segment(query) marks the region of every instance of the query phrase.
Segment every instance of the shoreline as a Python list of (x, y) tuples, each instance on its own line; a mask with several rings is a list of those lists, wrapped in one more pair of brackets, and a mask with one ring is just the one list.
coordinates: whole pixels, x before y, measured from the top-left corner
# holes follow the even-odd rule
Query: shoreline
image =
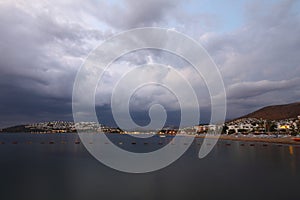
[[(293, 140), (294, 136), (289, 136), (281, 138), (268, 138), (250, 137), (245, 137), (241, 136), (239, 137), (228, 135), (221, 135), (219, 138), (219, 140), (239, 141), (244, 142), (253, 142), (266, 143), (279, 144), (296, 145), (300, 145), (300, 143), (299, 141), (295, 141)], [(204, 138), (204, 136), (197, 136), (197, 138)]]
[[(300, 141), (296, 141), (294, 140), (295, 136), (289, 136), (276, 138), (272, 138), (254, 137), (241, 136), (231, 135), (220, 135), (220, 137), (212, 135), (211, 135), (206, 138), (217, 138), (220, 140), (236, 141), (247, 142), (253, 142), (268, 143), (277, 144), (296, 145), (300, 145)], [(196, 136), (186, 134), (188, 135), (181, 135), (182, 136), (186, 136), (198, 138), (205, 138), (205, 135), (196, 135)], [(58, 134), (56, 133), (28, 133), (26, 134), (31, 134), (35, 135), (35, 134), (39, 135), (48, 134)], [(75, 132), (71, 132), (69, 133), (60, 133), (63, 134), (78, 134)], [(171, 136), (175, 137), (174, 136), (174, 135), (165, 134), (163, 135), (168, 137)], [(123, 134), (117, 133), (107, 133), (110, 134), (118, 134), (122, 135)], [(5, 134), (5, 132), (1, 132), (0, 135), (3, 133)], [(161, 136), (157, 134), (155, 134), (158, 136)], [(179, 137), (180, 135), (180, 134), (178, 135)]]

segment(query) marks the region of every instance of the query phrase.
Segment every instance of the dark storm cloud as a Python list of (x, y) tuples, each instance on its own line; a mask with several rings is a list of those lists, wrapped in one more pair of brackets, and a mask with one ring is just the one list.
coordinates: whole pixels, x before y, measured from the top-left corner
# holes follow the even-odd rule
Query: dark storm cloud
[(5, 2), (0, 5), (0, 22), (1, 26), (0, 37), (0, 67), (1, 71), (0, 78), (0, 86), (1, 96), (0, 100), (1, 112), (1, 128), (5, 125), (22, 121), (26, 122), (43, 119), (64, 119), (67, 114), (70, 121), (71, 113), (71, 104), (72, 84), (74, 80), (76, 72), (82, 61), (89, 51), (94, 46), (88, 43), (89, 40), (99, 41), (103, 37), (102, 32), (92, 29), (87, 29), (81, 24), (74, 21), (62, 20), (56, 15), (52, 15), (46, 10), (30, 8), (30, 5), (23, 7), (15, 2)]
[(294, 78), (296, 79), (277, 81), (270, 81), (266, 80), (254, 82), (243, 82), (230, 85), (227, 89), (227, 97), (230, 99), (240, 99), (253, 97), (253, 98), (266, 93), (275, 91), (284, 90), (299, 90), (300, 88), (299, 84), (300, 80), (300, 78)]
[[(93, 1), (88, 1), (83, 5), (81, 1), (76, 1), (65, 5), (59, 2), (50, 3), (36, 1), (28, 2), (10, 2), (8, 1), (0, 4), (0, 22), (1, 26), (0, 39), (0, 66), (1, 72), (0, 77), (1, 103), (1, 127), (11, 123), (28, 122), (36, 120), (59, 119), (70, 118), (71, 110), (71, 100), (72, 88), (76, 72), (85, 57), (91, 49), (107, 36), (97, 29), (93, 29), (81, 19), (77, 19), (76, 10), (83, 13), (82, 18), (89, 17), (89, 11), (99, 20), (99, 13), (105, 13), (99, 21), (105, 21), (114, 27), (124, 28), (142, 25), (150, 25), (161, 20), (167, 11), (177, 4), (173, 1), (166, 1), (161, 3), (150, 1), (145, 2), (137, 1), (136, 2), (130, 1), (125, 2), (125, 8), (120, 11), (120, 15), (116, 15), (112, 10), (116, 11), (121, 8), (112, 7), (108, 10), (103, 7), (110, 6), (102, 2), (97, 3)], [(99, 12), (99, 7), (104, 12)]]
[[(88, 54), (94, 47), (113, 33), (135, 27), (152, 26), (160, 26), (177, 29), (200, 39), (220, 68), (228, 94), (228, 117), (236, 117), (252, 111), (257, 108), (271, 104), (278, 104), (299, 101), (300, 97), (300, 81), (298, 77), (300, 73), (300, 22), (299, 9), (295, 9), (295, 1), (287, 0), (275, 2), (248, 1), (245, 6), (245, 20), (243, 25), (230, 32), (219, 32), (213, 29), (218, 21), (217, 17), (208, 13), (191, 13), (183, 8), (185, 2), (169, 0), (162, 1), (156, 0), (128, 0), (116, 3), (104, 1), (83, 0), (65, 1), (4, 1), (0, 3), (0, 89), (1, 93), (0, 104), (0, 127), (12, 124), (57, 119), (72, 120), (71, 99), (73, 83), (77, 70)], [(140, 63), (146, 63), (145, 59), (138, 58), (133, 56), (128, 61), (132, 59)], [(182, 70), (192, 81), (193, 73)], [(102, 110), (104, 115), (110, 111), (103, 105)], [(162, 63), (167, 58), (156, 55)], [(110, 122), (112, 117), (108, 117), (103, 121)], [(193, 86), (200, 90), (197, 85), (196, 80)], [(136, 113), (137, 117), (145, 114)], [(210, 32), (205, 32), (209, 26)], [(164, 98), (167, 104), (168, 99)]]
[(15, 86), (11, 85), (7, 87), (1, 87), (1, 91), (0, 108), (1, 112), (0, 119), (0, 126), (3, 127), (12, 125), (16, 123), (24, 123), (40, 121), (55, 120), (59, 119), (62, 120), (72, 120), (71, 109), (70, 98), (55, 98), (44, 95), (39, 94), (33, 91), (22, 88)]

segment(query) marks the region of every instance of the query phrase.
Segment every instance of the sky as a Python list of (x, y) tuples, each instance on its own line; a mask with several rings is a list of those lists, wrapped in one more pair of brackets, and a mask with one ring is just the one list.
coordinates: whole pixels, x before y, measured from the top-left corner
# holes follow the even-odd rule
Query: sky
[[(72, 121), (72, 94), (74, 81), (77, 73), (91, 51), (104, 41), (116, 34), (133, 28), (158, 27), (176, 30), (192, 38), (203, 46), (216, 64), (223, 78), (227, 99), (227, 119), (238, 117), (265, 106), (298, 102), (300, 98), (300, 2), (296, 0), (268, 0), (264, 1), (252, 0), (190, 0), (186, 1), (170, 0), (126, 0), (122, 1), (78, 0), (0, 0), (0, 9), (0, 128), (18, 124), (57, 120)], [(210, 114), (210, 101), (207, 89), (202, 79), (197, 77), (187, 62), (169, 53), (156, 50), (143, 50), (123, 56), (112, 64), (105, 77), (103, 83), (99, 83), (96, 95), (96, 109), (102, 122), (109, 125), (114, 124), (109, 103), (111, 92), (115, 83), (119, 80), (122, 74), (139, 65), (153, 63), (161, 63), (175, 68), (189, 80), (197, 93), (203, 123), (209, 120)], [(137, 91), (132, 98), (130, 105), (131, 114), (136, 123), (144, 125), (149, 122), (148, 109), (152, 102), (163, 104), (168, 112), (168, 124), (175, 124), (179, 119), (180, 107), (170, 92), (160, 87), (149, 86)], [(150, 74), (176, 83), (168, 73), (154, 68)]]

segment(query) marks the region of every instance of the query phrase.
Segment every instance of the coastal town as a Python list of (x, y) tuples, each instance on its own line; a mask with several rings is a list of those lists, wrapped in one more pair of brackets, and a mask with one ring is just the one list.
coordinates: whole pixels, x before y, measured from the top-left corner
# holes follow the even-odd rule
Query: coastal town
[(252, 118), (244, 118), (232, 121), (225, 124), (224, 129), (226, 130), (226, 134), (238, 134), (236, 133), (245, 134), (253, 133), (256, 134), (288, 134), (295, 135), (299, 133), (300, 123), (300, 116), (296, 117), (298, 118), (292, 118), (281, 120), (268, 120)]
[[(299, 134), (300, 130), (300, 115), (296, 118), (292, 118), (281, 120), (270, 120), (251, 118), (242, 118), (231, 121), (229, 121), (224, 124), (219, 125), (209, 124), (202, 124), (196, 125), (192, 127), (187, 127), (179, 130), (175, 128), (166, 127), (161, 130), (151, 131), (149, 132), (161, 135), (174, 135), (178, 133), (194, 134), (199, 135), (199, 134), (214, 133), (217, 131), (227, 135), (290, 135), (295, 136)], [(39, 134), (48, 133), (73, 133), (79, 131), (84, 132), (88, 132), (92, 131), (95, 132), (129, 134), (137, 134), (141, 132), (137, 131), (127, 132), (115, 127), (111, 127), (95, 122), (79, 122), (79, 123), (60, 121), (54, 121), (52, 122), (43, 122), (17, 126), (7, 128), (0, 130), (3, 132), (18, 132), (41, 133)]]
[(1, 132), (23, 132), (36, 134), (40, 134), (61, 133), (73, 133), (79, 131), (84, 131), (88, 132), (92, 131), (96, 132), (115, 133), (121, 133), (122, 131), (121, 129), (117, 128), (110, 127), (94, 122), (82, 122), (76, 123), (72, 122), (60, 121), (54, 121), (50, 122), (44, 122), (28, 124), (24, 125), (20, 125), (2, 129)]

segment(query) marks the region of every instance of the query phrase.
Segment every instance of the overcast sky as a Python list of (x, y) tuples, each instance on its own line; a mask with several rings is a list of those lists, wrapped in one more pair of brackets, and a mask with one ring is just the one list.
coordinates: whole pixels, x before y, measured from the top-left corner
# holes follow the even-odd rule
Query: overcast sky
[[(0, 7), (0, 123), (0, 127), (5, 127), (10, 125), (51, 120), (72, 120), (72, 90), (75, 77), (78, 70), (91, 50), (113, 35), (129, 29), (153, 26), (174, 29), (188, 35), (204, 46), (217, 65), (223, 78), (227, 95), (227, 118), (234, 118), (248, 113), (267, 105), (290, 103), (300, 101), (300, 1), (294, 0), (271, 0), (267, 1), (243, 0), (202, 0), (198, 1), (154, 0), (126, 0), (122, 1), (78, 0), (0, 0)], [(114, 84), (124, 72), (137, 65), (155, 62), (174, 67), (187, 78), (198, 93), (198, 97), (203, 114), (203, 121), (207, 121), (209, 114), (208, 108), (210, 103), (203, 81), (196, 76), (186, 63), (175, 56), (165, 52), (145, 50), (131, 55), (125, 55), (113, 64), (107, 73), (102, 88), (97, 93), (96, 97), (97, 109), (104, 123), (110, 124), (112, 120), (109, 106), (110, 100), (109, 96)], [(147, 124), (147, 113), (143, 110), (154, 101), (166, 105), (168, 110), (174, 115), (169, 116), (169, 125), (179, 119), (174, 113), (178, 113), (178, 104), (170, 92), (154, 87), (147, 87), (136, 93), (130, 105), (133, 117), (141, 124)], [(153, 70), (151, 76), (158, 76), (164, 73), (164, 78), (173, 79), (165, 72), (160, 72)]]

